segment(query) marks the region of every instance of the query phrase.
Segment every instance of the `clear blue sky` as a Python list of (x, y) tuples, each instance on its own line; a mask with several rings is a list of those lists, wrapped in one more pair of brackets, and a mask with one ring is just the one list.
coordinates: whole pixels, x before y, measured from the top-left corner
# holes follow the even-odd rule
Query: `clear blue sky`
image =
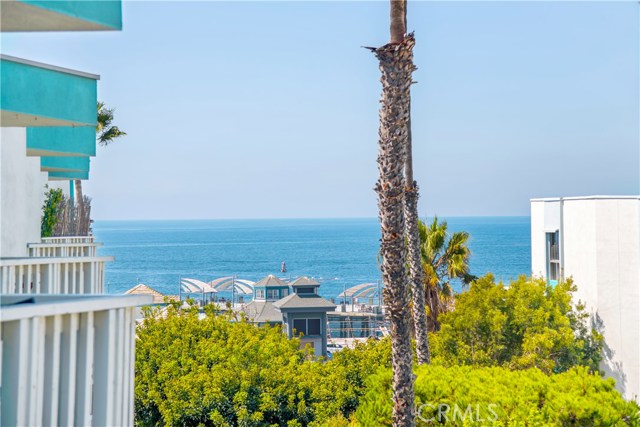
[[(124, 31), (105, 33), (2, 34), (3, 53), (100, 74), (99, 98), (116, 108), (116, 121), (129, 135), (109, 148), (99, 148), (85, 190), (92, 198), (95, 219), (330, 217), (369, 217), (378, 215), (375, 195), (379, 85), (379, 72), (373, 55), (360, 46), (378, 46), (388, 41), (388, 6), (388, 2), (333, 3), (124, 2), (123, 7)], [(421, 187), (420, 215), (528, 215), (530, 197), (597, 194), (636, 194), (640, 193), (639, 102), (639, 23), (637, 2), (409, 2), (409, 26), (416, 34), (415, 62), (418, 67), (412, 94), (415, 175)]]

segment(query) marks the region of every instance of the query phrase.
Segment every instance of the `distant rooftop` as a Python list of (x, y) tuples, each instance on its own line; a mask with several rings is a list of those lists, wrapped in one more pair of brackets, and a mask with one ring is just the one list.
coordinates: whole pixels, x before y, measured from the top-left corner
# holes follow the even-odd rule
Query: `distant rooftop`
[(319, 286), (320, 284), (316, 281), (306, 276), (304, 276), (296, 279), (292, 282), (290, 284), (291, 287), (304, 286)]
[(253, 301), (245, 306), (243, 310), (249, 319), (257, 323), (263, 323), (282, 322), (283, 320), (282, 314), (274, 308), (274, 304), (272, 302), (262, 301)]
[(273, 303), (273, 306), (278, 309), (321, 309), (332, 310), (336, 308), (336, 305), (321, 297), (316, 295), (301, 297), (297, 294), (293, 293)]
[(283, 280), (273, 275), (269, 275), (254, 284), (254, 288), (257, 287), (284, 287), (289, 286)]
[(126, 291), (125, 294), (132, 295), (148, 295), (153, 297), (153, 304), (161, 304), (165, 303), (165, 299), (168, 299), (170, 301), (179, 301), (178, 297), (174, 295), (165, 295), (147, 285), (143, 284), (139, 284)]

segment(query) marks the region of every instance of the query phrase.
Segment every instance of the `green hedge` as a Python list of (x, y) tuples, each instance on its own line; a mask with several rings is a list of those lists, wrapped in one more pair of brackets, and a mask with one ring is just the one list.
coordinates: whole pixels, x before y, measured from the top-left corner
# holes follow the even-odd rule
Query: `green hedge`
[(486, 366), (503, 366), (514, 370), (532, 368), (538, 368), (547, 373), (561, 373), (575, 366), (587, 366), (593, 371), (598, 371), (603, 345), (602, 335), (590, 325), (589, 316), (582, 304), (576, 304), (572, 297), (576, 289), (571, 279), (552, 287), (541, 279), (532, 279), (522, 276), (507, 286), (496, 282), (490, 274), (471, 283), (469, 290), (456, 296), (455, 309), (441, 316), (441, 331), (430, 335), (430, 341), (434, 364), (449, 366), (463, 365)]
[[(441, 425), (452, 426), (617, 426), (640, 426), (640, 407), (635, 403), (625, 401), (615, 389), (613, 380), (601, 378), (584, 367), (577, 367), (560, 374), (547, 375), (538, 369), (531, 369), (512, 371), (502, 367), (482, 367), (460, 366), (454, 367), (432, 366), (422, 366), (415, 371), (417, 376), (415, 386), (417, 414), (417, 426)], [(362, 427), (391, 426), (391, 370), (384, 370), (369, 378), (367, 390), (355, 415)]]
[(374, 341), (337, 353), (333, 361), (317, 361), (299, 348), (299, 339), (288, 339), (279, 327), (258, 327), (230, 314), (216, 316), (212, 307), (207, 307), (205, 316), (201, 319), (197, 309), (182, 310), (171, 306), (164, 317), (158, 311), (148, 316), (137, 332), (135, 375), (135, 408), (136, 426), (221, 426), (265, 427), (270, 426), (293, 427), (339, 425), (354, 412), (364, 391), (365, 379), (382, 366), (388, 366), (390, 351), (388, 340), (379, 343)]

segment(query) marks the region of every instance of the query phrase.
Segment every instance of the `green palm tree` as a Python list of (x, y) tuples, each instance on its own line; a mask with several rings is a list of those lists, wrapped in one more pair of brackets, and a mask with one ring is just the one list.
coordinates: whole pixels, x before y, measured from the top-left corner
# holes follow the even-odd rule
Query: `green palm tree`
[(103, 102), (97, 102), (97, 125), (96, 127), (97, 141), (100, 146), (106, 146), (108, 145), (118, 138), (128, 135), (126, 133), (120, 130), (117, 126), (113, 125), (115, 108), (107, 108)]
[[(97, 143), (101, 146), (106, 146), (108, 145), (118, 138), (126, 135), (126, 133), (113, 124), (115, 109), (106, 107), (104, 102), (97, 102), (97, 116), (96, 135)], [(75, 188), (77, 209), (79, 218), (82, 218), (85, 209), (82, 188), (82, 181), (77, 178), (74, 182)]]
[(379, 151), (378, 160), (379, 178), (375, 188), (378, 195), (379, 216), (381, 224), (381, 267), (384, 286), (383, 296), (391, 334), (393, 376), (392, 380), (393, 396), (393, 409), (392, 418), (394, 427), (415, 427), (415, 416), (412, 362), (409, 284), (407, 266), (407, 247), (405, 239), (405, 216), (404, 212), (405, 184), (404, 170), (409, 126), (410, 102), (410, 87), (412, 83), (414, 38), (412, 34), (406, 34), (406, 0), (390, 0), (390, 42), (378, 48), (371, 48), (379, 62), (382, 87), (379, 133)]
[(453, 308), (454, 298), (452, 283), (457, 282), (466, 286), (477, 278), (469, 273), (469, 261), (471, 253), (468, 246), (469, 232), (460, 232), (448, 233), (447, 221), (439, 221), (436, 216), (429, 225), (419, 220), (418, 227), (420, 238), (420, 249), (423, 269), (425, 273), (424, 282), (427, 307), (428, 323), (430, 331), (437, 331), (440, 327), (438, 316), (442, 313), (449, 311)]

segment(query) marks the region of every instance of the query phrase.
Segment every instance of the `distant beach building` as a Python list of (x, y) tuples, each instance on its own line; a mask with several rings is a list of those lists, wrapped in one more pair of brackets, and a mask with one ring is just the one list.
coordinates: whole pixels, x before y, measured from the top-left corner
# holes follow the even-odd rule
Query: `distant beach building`
[(595, 324), (601, 327), (605, 342), (605, 353), (601, 368), (608, 376), (614, 378), (618, 389), (627, 399), (638, 399), (640, 392), (640, 196), (588, 196), (536, 199), (531, 199), (531, 243), (532, 275), (546, 278), (552, 285), (563, 279), (572, 277), (577, 287), (576, 299), (585, 303)]
[(314, 349), (316, 354), (327, 355), (327, 339), (328, 335), (327, 326), (327, 313), (334, 310), (336, 305), (318, 295), (319, 283), (307, 277), (301, 277), (290, 283), (293, 293), (273, 303), (275, 309), (282, 313), (284, 329), (290, 338), (302, 334), (300, 339), (302, 346), (310, 345)]
[(318, 295), (319, 283), (307, 277), (300, 277), (289, 284), (274, 275), (269, 275), (254, 284), (254, 300), (241, 309), (252, 322), (261, 325), (271, 325), (282, 324), (284, 332), (290, 337), (297, 337), (301, 334), (301, 346), (311, 345), (317, 355), (327, 356), (327, 312), (334, 310), (336, 305)]

